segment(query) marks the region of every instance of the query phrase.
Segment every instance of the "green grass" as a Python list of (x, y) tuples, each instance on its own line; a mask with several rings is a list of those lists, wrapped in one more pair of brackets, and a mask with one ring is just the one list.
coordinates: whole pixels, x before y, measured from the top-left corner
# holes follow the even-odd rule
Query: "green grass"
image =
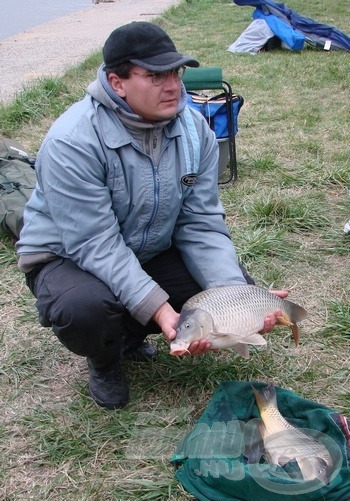
[[(12, 240), (2, 235), (0, 245), (0, 401), (3, 409), (0, 425), (0, 498), (7, 501), (28, 500), (126, 501), (135, 500), (183, 501), (192, 499), (176, 480), (169, 458), (180, 438), (199, 417), (219, 383), (226, 380), (248, 380), (271, 381), (350, 416), (350, 311), (350, 237), (343, 234), (343, 225), (350, 217), (350, 105), (349, 101), (350, 75), (349, 54), (342, 52), (325, 52), (309, 48), (299, 53), (281, 50), (255, 55), (227, 53), (226, 49), (251, 21), (251, 7), (238, 7), (225, 0), (191, 0), (169, 10), (156, 21), (174, 38), (179, 49), (198, 58), (204, 66), (221, 65), (225, 77), (245, 100), (239, 118), (239, 133), (237, 137), (238, 181), (219, 190), (227, 215), (227, 223), (240, 258), (259, 284), (277, 289), (288, 289), (290, 297), (308, 310), (308, 317), (301, 325), (301, 347), (294, 348), (288, 329), (278, 327), (269, 335), (266, 349), (252, 349), (249, 361), (229, 352), (210, 353), (203, 357), (177, 359), (169, 356), (167, 344), (158, 336), (151, 337), (160, 350), (157, 362), (146, 365), (126, 363), (125, 368), (131, 387), (131, 403), (121, 411), (111, 412), (98, 408), (87, 395), (87, 371), (85, 361), (64, 349), (50, 330), (38, 325), (35, 302), (16, 266), (16, 256)], [(53, 120), (71, 103), (83, 96), (101, 61), (101, 54), (97, 54), (59, 78), (39, 80), (18, 94), (9, 106), (0, 106), (0, 134), (16, 138), (35, 153)], [(348, 31), (349, 0), (310, 0), (289, 0), (288, 6), (307, 16)]]
[(326, 336), (331, 336), (335, 333), (339, 336), (344, 336), (344, 338), (350, 338), (350, 305), (347, 294), (345, 292), (344, 296), (345, 296), (344, 300), (333, 300), (328, 304), (329, 311), (329, 315), (326, 323), (326, 327), (323, 333)]

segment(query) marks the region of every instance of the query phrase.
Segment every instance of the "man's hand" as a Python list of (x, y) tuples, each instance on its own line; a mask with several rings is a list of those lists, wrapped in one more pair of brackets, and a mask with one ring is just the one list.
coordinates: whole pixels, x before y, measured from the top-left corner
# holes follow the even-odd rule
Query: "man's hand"
[[(282, 310), (278, 310), (266, 316), (264, 323), (264, 327), (260, 332), (261, 334), (265, 334), (271, 332), (274, 327), (275, 326), (277, 321), (277, 317), (282, 315)], [(270, 292), (282, 298), (283, 298), (287, 297), (288, 293), (287, 291), (281, 290), (271, 290)]]
[(175, 330), (179, 320), (180, 314), (176, 312), (168, 302), (166, 302), (155, 312), (152, 318), (160, 327), (165, 337), (169, 342), (176, 338), (176, 334), (176, 330)]
[[(170, 342), (175, 339), (176, 335), (176, 330), (175, 330), (179, 320), (180, 314), (173, 309), (169, 303), (164, 303), (156, 312), (152, 317), (155, 322), (159, 325), (164, 335), (168, 342)], [(201, 355), (210, 349), (211, 344), (204, 340), (193, 341), (189, 347), (187, 355)]]
[(190, 345), (188, 349), (189, 352), (184, 355), (202, 355), (209, 351), (211, 347), (211, 343), (205, 340), (200, 340), (196, 341), (193, 341)]

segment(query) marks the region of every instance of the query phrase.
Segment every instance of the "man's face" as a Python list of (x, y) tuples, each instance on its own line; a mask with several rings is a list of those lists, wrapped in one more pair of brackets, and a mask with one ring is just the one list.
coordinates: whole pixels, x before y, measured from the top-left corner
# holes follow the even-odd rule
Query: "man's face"
[(134, 112), (142, 117), (145, 122), (154, 122), (169, 119), (176, 115), (181, 93), (181, 80), (177, 75), (176, 71), (162, 74), (165, 79), (161, 85), (154, 85), (153, 81), (158, 83), (159, 78), (152, 78), (153, 73), (146, 70), (136, 65), (132, 70), (129, 79), (124, 79), (119, 77), (112, 72), (109, 76), (109, 81), (112, 87), (120, 97), (124, 98), (127, 103)]

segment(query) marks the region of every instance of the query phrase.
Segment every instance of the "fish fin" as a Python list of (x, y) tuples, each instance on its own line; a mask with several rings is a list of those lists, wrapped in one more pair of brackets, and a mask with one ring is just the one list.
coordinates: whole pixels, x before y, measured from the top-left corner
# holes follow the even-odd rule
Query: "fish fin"
[(326, 485), (329, 483), (330, 477), (329, 465), (323, 458), (317, 457), (310, 457), (308, 458), (302, 458), (296, 459), (299, 468), (302, 476), (304, 480), (308, 481), (317, 478), (321, 481)]
[(299, 335), (299, 329), (297, 325), (298, 324), (294, 324), (291, 326), (293, 339), (296, 347), (300, 346), (299, 345), (300, 336)]
[(265, 345), (266, 341), (261, 335), (257, 334), (254, 334), (246, 338), (244, 338), (244, 342), (234, 344), (233, 347), (239, 355), (246, 359), (250, 358), (249, 357), (249, 345)]
[(234, 334), (230, 332), (214, 332), (210, 334), (212, 335), (210, 336), (215, 337), (215, 336), (218, 337), (222, 337), (231, 336)]
[(256, 403), (259, 409), (265, 405), (265, 401), (263, 397), (259, 391), (251, 384), (251, 386), (253, 393), (255, 397)]
[(234, 345), (233, 346), (233, 347), (239, 355), (246, 359), (250, 358), (249, 357), (249, 347), (247, 344), (243, 343), (238, 343)]
[(299, 345), (300, 336), (299, 335), (299, 330), (297, 324), (292, 322), (288, 314), (287, 313), (283, 313), (282, 315), (276, 317), (277, 323), (278, 324), (287, 326), (291, 327), (293, 339), (296, 347)]
[(303, 320), (307, 317), (307, 311), (301, 306), (286, 299), (284, 299), (284, 303), (287, 308), (288, 314), (285, 314), (285, 318), (287, 317), (290, 322), (289, 326), (290, 325), (292, 329), (292, 333), (295, 344), (297, 347), (299, 344), (299, 330), (297, 326), (297, 323)]
[(304, 308), (297, 304), (293, 302), (286, 299), (284, 299), (284, 304), (288, 305), (289, 313), (290, 318), (293, 324), (297, 323), (303, 320), (307, 317), (307, 312)]
[(244, 428), (244, 449), (243, 454), (247, 459), (248, 464), (259, 463), (260, 458), (263, 456), (264, 448), (262, 433), (260, 429), (261, 424), (262, 424), (260, 419), (253, 418), (246, 422)]
[(255, 334), (249, 335), (249, 336), (244, 338), (244, 343), (254, 345), (266, 345), (267, 343), (264, 337), (257, 333)]
[(281, 314), (283, 315), (276, 316), (276, 318), (277, 324), (282, 325), (288, 326), (292, 326), (293, 324), (293, 322), (291, 322), (289, 315), (285, 313)]
[(267, 404), (272, 403), (277, 407), (277, 402), (276, 391), (274, 386), (271, 382), (269, 384), (260, 391), (259, 391), (252, 385), (251, 384), (252, 388), (256, 401), (258, 407), (261, 414), (261, 411)]
[(282, 454), (278, 456), (278, 463), (280, 466), (284, 466), (290, 462), (294, 462), (298, 463), (296, 457), (292, 457), (287, 455), (285, 455)]
[(273, 403), (277, 408), (277, 399), (275, 386), (270, 382), (266, 387), (261, 390), (261, 393), (265, 399), (266, 402), (271, 403)]

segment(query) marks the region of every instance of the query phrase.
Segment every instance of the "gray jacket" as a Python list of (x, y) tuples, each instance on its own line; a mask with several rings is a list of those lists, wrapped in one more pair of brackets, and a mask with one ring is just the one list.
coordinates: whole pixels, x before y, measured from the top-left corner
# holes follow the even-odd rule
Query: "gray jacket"
[(218, 197), (217, 176), (218, 148), (216, 139), (202, 116), (187, 106), (184, 87), (177, 117), (163, 124), (144, 124), (110, 88), (104, 71), (100, 68), (97, 80), (89, 86), (85, 98), (71, 106), (51, 127), (38, 153), (36, 165), (37, 185), (24, 211), (24, 227), (16, 247), (20, 256), (19, 267), (23, 272), (29, 271), (33, 265), (56, 256), (68, 258), (103, 281), (137, 320), (145, 325), (158, 308), (168, 299), (168, 295), (143, 271), (141, 264), (173, 245), (179, 249), (191, 274), (203, 289), (220, 285), (245, 283), (224, 220), (224, 212)]

